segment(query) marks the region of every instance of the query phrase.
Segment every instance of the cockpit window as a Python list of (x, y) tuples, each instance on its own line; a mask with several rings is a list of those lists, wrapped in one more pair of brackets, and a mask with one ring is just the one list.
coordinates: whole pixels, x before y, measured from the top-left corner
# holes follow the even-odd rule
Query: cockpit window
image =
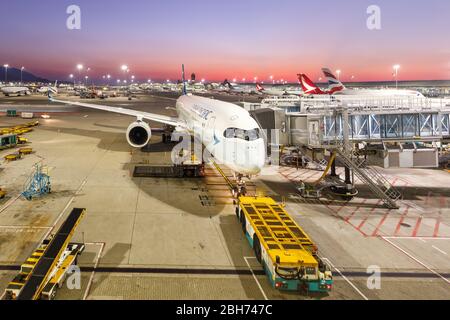
[(260, 132), (258, 128), (247, 130), (236, 128), (227, 128), (224, 132), (224, 136), (227, 138), (233, 138), (242, 139), (247, 141), (251, 141), (256, 140), (260, 138)]

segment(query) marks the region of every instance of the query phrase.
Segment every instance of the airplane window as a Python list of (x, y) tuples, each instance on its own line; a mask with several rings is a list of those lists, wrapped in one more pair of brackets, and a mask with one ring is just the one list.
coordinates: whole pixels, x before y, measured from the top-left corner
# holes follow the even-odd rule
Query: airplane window
[(236, 128), (227, 128), (224, 132), (224, 136), (227, 138), (235, 138), (244, 140), (248, 141), (252, 141), (257, 139), (260, 138), (260, 133), (258, 128), (247, 130)]

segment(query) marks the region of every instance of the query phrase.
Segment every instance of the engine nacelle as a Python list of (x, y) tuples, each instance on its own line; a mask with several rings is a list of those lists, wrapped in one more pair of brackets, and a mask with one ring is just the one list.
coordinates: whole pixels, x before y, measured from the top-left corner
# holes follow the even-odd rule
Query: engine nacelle
[(146, 146), (150, 140), (151, 136), (151, 128), (146, 122), (137, 120), (139, 121), (131, 123), (128, 128), (126, 133), (126, 137), (129, 144), (134, 147), (139, 148)]

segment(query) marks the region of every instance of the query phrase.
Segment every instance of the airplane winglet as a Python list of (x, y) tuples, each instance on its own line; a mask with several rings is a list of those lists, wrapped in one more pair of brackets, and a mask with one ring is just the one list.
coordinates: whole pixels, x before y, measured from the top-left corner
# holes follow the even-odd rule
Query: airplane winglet
[(47, 93), (48, 99), (51, 103), (53, 100), (52, 91), (50, 86), (49, 85)]

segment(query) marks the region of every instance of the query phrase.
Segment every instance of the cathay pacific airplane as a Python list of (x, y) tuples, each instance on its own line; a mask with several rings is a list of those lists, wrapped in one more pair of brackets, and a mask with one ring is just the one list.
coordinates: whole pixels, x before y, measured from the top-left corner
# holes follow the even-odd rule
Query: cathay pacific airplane
[(49, 99), (54, 102), (107, 111), (136, 117), (136, 121), (130, 124), (126, 132), (127, 141), (132, 146), (138, 148), (146, 146), (151, 138), (152, 130), (146, 120), (154, 121), (175, 127), (175, 131), (185, 131), (199, 139), (217, 162), (226, 165), (236, 173), (244, 175), (254, 175), (259, 173), (265, 162), (265, 145), (261, 129), (257, 123), (247, 111), (235, 104), (193, 95), (186, 93), (186, 85), (184, 77), (184, 65), (183, 68), (183, 94), (176, 100), (176, 110), (179, 117), (172, 117), (128, 109), (94, 104), (66, 101), (54, 99), (49, 90)]

